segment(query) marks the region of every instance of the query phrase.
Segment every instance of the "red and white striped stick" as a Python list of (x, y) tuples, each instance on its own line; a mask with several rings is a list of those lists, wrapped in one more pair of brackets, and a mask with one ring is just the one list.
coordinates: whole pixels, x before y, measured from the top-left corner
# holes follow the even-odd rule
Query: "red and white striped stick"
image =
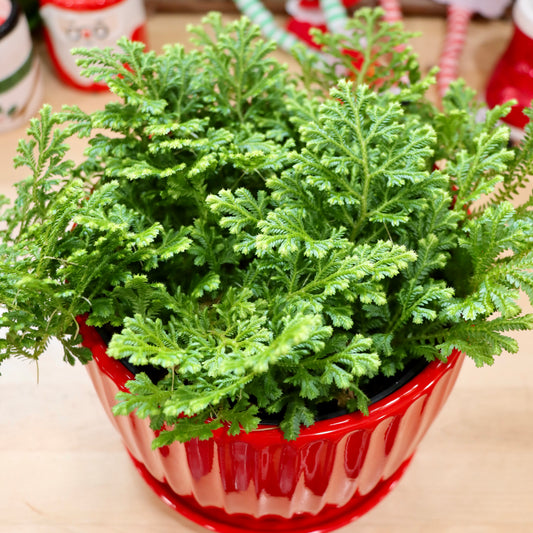
[(402, 13), (399, 0), (380, 0), (380, 5), (385, 11), (384, 19), (390, 23), (399, 22), (402, 18)]
[(437, 77), (437, 86), (439, 94), (442, 97), (446, 92), (451, 82), (457, 78), (459, 67), (459, 60), (463, 50), (466, 38), (469, 22), (472, 15), (471, 11), (453, 4), (448, 5), (447, 30), (442, 52), (440, 57), (439, 66), (440, 70)]

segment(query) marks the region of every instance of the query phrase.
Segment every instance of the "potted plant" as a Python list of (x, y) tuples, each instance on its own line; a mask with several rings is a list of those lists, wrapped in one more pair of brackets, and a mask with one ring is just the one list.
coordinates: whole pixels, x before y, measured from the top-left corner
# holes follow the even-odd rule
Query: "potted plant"
[[(450, 393), (465, 353), (478, 365), (491, 364), (496, 354), (519, 349), (507, 331), (532, 329), (533, 317), (523, 313), (517, 301), (520, 289), (533, 297), (531, 198), (520, 207), (510, 203), (533, 169), (533, 137), (529, 128), (521, 146), (508, 146), (509, 129), (498, 124), (512, 104), (489, 109), (481, 121), (475, 95), (460, 82), (453, 84), (440, 109), (426, 97), (435, 73), (423, 76), (401, 26), (383, 23), (380, 10), (361, 9), (349, 23), (350, 35), (316, 35), (322, 51), (294, 50), (302, 69), (296, 76), (269, 55), (275, 46), (259, 38), (259, 30), (244, 18), (224, 26), (219, 15), (210, 14), (204, 27), (191, 28), (198, 48), (186, 53), (182, 45), (167, 46), (161, 55), (144, 51), (142, 44), (121, 40), (119, 50), (79, 50), (81, 66), (97, 82), (105, 82), (117, 98), (91, 115), (74, 106), (55, 114), (46, 105), (20, 145), (16, 165), (28, 165), (32, 175), (17, 185), (18, 199), (2, 209), (0, 295), (4, 307), (0, 359), (16, 356), (38, 359), (52, 336), (62, 343), (67, 362), (85, 362), (97, 391), (146, 482), (169, 504), (197, 522), (217, 531), (327, 531), (360, 515), (377, 502), (401, 476), (422, 436)], [(89, 139), (84, 159), (76, 164), (68, 158), (68, 139), (74, 134)]]

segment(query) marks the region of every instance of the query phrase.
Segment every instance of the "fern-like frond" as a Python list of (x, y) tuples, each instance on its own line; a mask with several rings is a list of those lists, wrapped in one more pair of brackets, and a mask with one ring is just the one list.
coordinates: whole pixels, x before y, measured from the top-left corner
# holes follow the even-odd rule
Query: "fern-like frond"
[(520, 316), (504, 318), (496, 318), (492, 320), (475, 322), (467, 321), (453, 326), (446, 334), (446, 339), (436, 347), (446, 355), (450, 354), (453, 349), (459, 350), (471, 357), (477, 366), (492, 365), (494, 361), (494, 357), (500, 355), (504, 350), (514, 354), (519, 348), (516, 340), (503, 333), (508, 331), (529, 330), (533, 325), (533, 315)]
[(303, 79), (310, 89), (318, 82), (319, 87), (326, 90), (334, 84), (339, 76), (355, 80), (356, 85), (365, 84), (385, 90), (400, 85), (416, 84), (421, 77), (415, 54), (408, 42), (415, 34), (410, 34), (403, 29), (401, 23), (389, 23), (384, 20), (384, 11), (379, 8), (370, 9), (364, 8), (358, 11), (358, 16), (348, 20), (345, 32), (321, 32), (317, 30), (311, 30), (311, 35), (325, 56), (329, 56), (331, 67), (326, 64), (320, 68), (315, 68), (315, 77), (310, 76), (311, 69), (305, 66), (311, 64), (312, 56), (308, 58), (300, 48), (294, 53), (302, 68), (304, 75)]

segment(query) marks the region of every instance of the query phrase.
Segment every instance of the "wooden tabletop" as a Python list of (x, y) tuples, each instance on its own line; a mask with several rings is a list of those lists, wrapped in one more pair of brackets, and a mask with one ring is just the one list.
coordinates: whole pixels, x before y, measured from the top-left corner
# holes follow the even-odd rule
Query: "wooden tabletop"
[[(186, 521), (161, 503), (141, 481), (99, 404), (85, 371), (80, 365), (73, 368), (63, 364), (58, 346), (52, 345), (39, 365), (39, 384), (35, 365), (19, 361), (10, 361), (1, 366), (0, 391), (0, 533), (201, 533), (205, 530)], [(519, 355), (504, 355), (490, 368), (476, 369), (470, 361), (466, 362), (450, 399), (422, 443), (409, 469), (395, 490), (377, 507), (357, 522), (341, 529), (339, 533), (532, 533), (533, 526), (533, 333), (520, 335), (521, 349)], [(481, 92), (496, 60), (508, 41), (512, 28), (509, 22), (477, 21), (470, 26), (467, 44), (460, 67), (461, 75), (475, 88)], [(109, 95), (83, 93), (63, 86), (54, 75), (42, 44), (38, 44), (45, 77), (44, 100), (57, 109), (63, 104), (77, 104), (87, 111), (99, 108), (109, 99)], [(435, 63), (444, 37), (445, 23), (442, 19), (408, 18), (405, 26), (423, 33), (414, 43), (425, 70)], [(185, 24), (199, 21), (200, 15), (152, 15), (147, 23), (151, 47), (157, 50), (166, 42), (185, 42)], [(24, 175), (23, 171), (13, 171), (11, 163), (18, 139), (24, 134), (24, 128), (0, 135), (0, 192), (13, 197), (12, 184)]]

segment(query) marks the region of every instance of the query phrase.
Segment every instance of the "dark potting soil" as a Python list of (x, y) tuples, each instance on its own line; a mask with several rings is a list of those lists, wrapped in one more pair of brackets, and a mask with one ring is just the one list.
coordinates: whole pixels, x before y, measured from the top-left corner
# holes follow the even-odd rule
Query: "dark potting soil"
[[(416, 360), (407, 364), (403, 371), (391, 377), (388, 377), (380, 375), (372, 379), (365, 385), (361, 387), (364, 393), (369, 397), (371, 405), (394, 393), (406, 384), (423, 370), (429, 363), (425, 360)], [(317, 405), (316, 421), (325, 420), (348, 414), (348, 411), (344, 408), (339, 406), (335, 400)], [(261, 424), (270, 425), (278, 425), (281, 421), (281, 417), (274, 415), (266, 415), (261, 417)]]

